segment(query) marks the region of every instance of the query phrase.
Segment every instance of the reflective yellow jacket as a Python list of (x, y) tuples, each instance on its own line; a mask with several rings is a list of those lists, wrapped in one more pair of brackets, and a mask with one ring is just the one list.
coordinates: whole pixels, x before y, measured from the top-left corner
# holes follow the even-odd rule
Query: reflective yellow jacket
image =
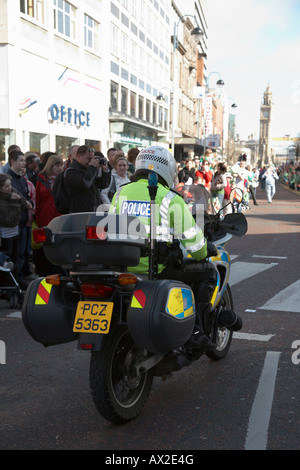
[[(191, 256), (198, 261), (206, 258), (207, 254), (207, 244), (202, 231), (197, 225), (188, 207), (182, 198), (178, 194), (162, 184), (158, 183), (158, 189), (155, 201), (156, 206), (155, 215), (156, 240), (170, 242), (175, 238), (179, 239), (182, 245)], [(147, 233), (150, 234), (150, 199), (148, 189), (148, 179), (141, 179), (136, 182), (128, 184), (120, 188), (114, 195), (110, 208), (110, 212), (114, 212), (121, 215), (137, 216), (146, 229)], [(140, 263), (137, 267), (130, 268), (130, 272), (143, 273), (148, 273), (148, 257), (146, 258), (141, 258)], [(159, 265), (159, 272), (163, 269), (164, 265)]]

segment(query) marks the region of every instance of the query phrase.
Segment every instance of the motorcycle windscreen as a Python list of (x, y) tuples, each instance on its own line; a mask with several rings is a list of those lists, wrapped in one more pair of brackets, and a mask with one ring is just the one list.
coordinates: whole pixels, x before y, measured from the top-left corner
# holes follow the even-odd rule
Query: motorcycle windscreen
[(28, 332), (34, 340), (46, 346), (50, 346), (67, 343), (76, 340), (79, 335), (73, 332), (73, 325), (76, 309), (78, 299), (73, 298), (70, 294), (66, 293), (62, 287), (48, 284), (44, 278), (38, 278), (31, 283), (26, 292), (22, 309), (22, 316), (23, 322)]

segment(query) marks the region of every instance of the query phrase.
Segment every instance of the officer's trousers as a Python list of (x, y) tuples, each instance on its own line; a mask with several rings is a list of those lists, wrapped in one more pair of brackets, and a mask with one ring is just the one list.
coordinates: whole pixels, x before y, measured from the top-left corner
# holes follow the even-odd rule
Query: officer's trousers
[(207, 321), (211, 306), (210, 302), (215, 288), (216, 287), (217, 277), (216, 269), (214, 265), (208, 261), (202, 261), (198, 262), (192, 259), (183, 264), (182, 268), (173, 267), (167, 267), (160, 273), (159, 278), (162, 279), (169, 279), (178, 280), (192, 287), (195, 298), (196, 313), (197, 317), (196, 323), (198, 327), (202, 329), (201, 326), (206, 330)]

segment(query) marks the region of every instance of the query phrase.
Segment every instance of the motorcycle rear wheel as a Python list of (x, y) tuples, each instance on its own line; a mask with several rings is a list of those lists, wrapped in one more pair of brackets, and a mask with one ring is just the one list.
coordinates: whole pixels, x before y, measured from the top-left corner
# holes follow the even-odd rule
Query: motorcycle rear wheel
[(153, 374), (150, 369), (136, 378), (132, 373), (132, 368), (136, 361), (136, 346), (127, 328), (116, 325), (112, 329), (108, 337), (103, 351), (92, 352), (90, 367), (90, 386), (95, 405), (100, 414), (107, 420), (117, 424), (121, 424), (131, 420), (138, 416), (141, 412), (145, 405), (152, 386)]
[[(230, 348), (232, 339), (233, 332), (222, 326), (218, 326), (217, 335), (217, 347), (213, 350), (206, 353), (207, 357), (213, 360), (219, 360), (224, 358), (227, 354)], [(225, 291), (221, 301), (223, 305), (224, 310), (234, 310), (233, 304), (232, 293), (228, 284)]]

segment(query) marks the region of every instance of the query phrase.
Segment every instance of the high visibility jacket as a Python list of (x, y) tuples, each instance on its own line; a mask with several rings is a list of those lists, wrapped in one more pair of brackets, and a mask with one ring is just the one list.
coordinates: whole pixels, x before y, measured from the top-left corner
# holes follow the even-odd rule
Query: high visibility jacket
[[(171, 242), (175, 238), (179, 239), (183, 246), (187, 251), (195, 260), (199, 261), (206, 258), (207, 254), (207, 244), (202, 231), (197, 225), (188, 207), (182, 198), (178, 194), (158, 182), (158, 188), (155, 200), (156, 207), (155, 214), (155, 226), (156, 240), (160, 241)], [(110, 211), (121, 215), (137, 216), (145, 227), (148, 234), (150, 234), (150, 198), (148, 190), (148, 181), (145, 179), (141, 179), (136, 182), (128, 184), (122, 187), (115, 193), (110, 207)], [(140, 273), (148, 273), (148, 258), (141, 258), (139, 266), (129, 270)], [(159, 272), (163, 269), (164, 265), (159, 265)]]

